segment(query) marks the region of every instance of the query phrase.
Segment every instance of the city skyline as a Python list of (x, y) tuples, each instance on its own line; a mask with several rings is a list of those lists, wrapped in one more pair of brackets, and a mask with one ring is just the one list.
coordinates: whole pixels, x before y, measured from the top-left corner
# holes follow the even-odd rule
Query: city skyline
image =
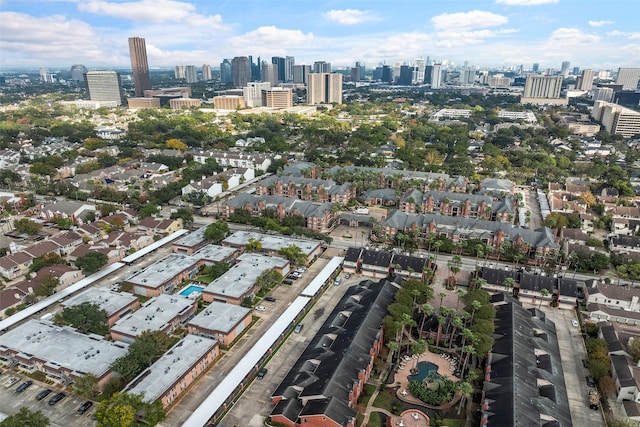
[(401, 0), (393, 3), (356, 1), (296, 2), (225, 1), (221, 2), (162, 0), (107, 1), (103, 0), (78, 1), (64, 0), (8, 2), (0, 0), (3, 10), (0, 14), (3, 26), (0, 36), (0, 67), (4, 69), (41, 67), (66, 67), (80, 63), (93, 67), (121, 68), (130, 66), (127, 41), (130, 36), (146, 38), (149, 69), (166, 68), (176, 65), (219, 64), (225, 58), (250, 55), (264, 58), (294, 56), (296, 64), (311, 64), (319, 59), (329, 62), (336, 67), (351, 66), (357, 61), (364, 62), (370, 68), (380, 63), (410, 62), (419, 57), (461, 64), (465, 61), (480, 67), (523, 66), (530, 68), (535, 62), (542, 68), (560, 68), (563, 61), (570, 61), (571, 67), (608, 69), (640, 65), (640, 33), (630, 11), (635, 6), (631, 0), (619, 0), (611, 2), (580, 2), (572, 0), (509, 0), (438, 2), (420, 3), (408, 0)]

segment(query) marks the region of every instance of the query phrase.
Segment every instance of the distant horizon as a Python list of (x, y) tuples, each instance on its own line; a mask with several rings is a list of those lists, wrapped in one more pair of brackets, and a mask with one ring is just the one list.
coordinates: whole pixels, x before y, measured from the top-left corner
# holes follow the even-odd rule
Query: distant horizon
[(18, 2), (0, 1), (3, 27), (0, 33), (0, 71), (45, 68), (64, 69), (80, 63), (90, 68), (125, 69), (131, 66), (127, 41), (130, 37), (145, 37), (149, 64), (152, 69), (169, 69), (177, 65), (210, 65), (217, 69), (222, 59), (237, 56), (259, 56), (270, 62), (272, 56), (293, 56), (298, 64), (312, 65), (314, 61), (328, 61), (336, 68), (351, 67), (359, 60), (371, 69), (379, 64), (412, 63), (415, 57), (458, 64), (465, 63), (480, 69), (497, 69), (523, 66), (529, 70), (537, 62), (541, 69), (560, 69), (562, 61), (570, 61), (572, 69), (615, 70), (620, 67), (640, 67), (640, 34), (633, 10), (638, 6), (634, 0), (589, 1), (569, 0), (458, 0), (451, 2), (418, 2), (414, 0), (396, 0), (391, 5), (383, 1), (333, 0), (322, 3), (288, 0), (274, 1), (246, 0), (239, 1), (171, 0), (26, 0)]

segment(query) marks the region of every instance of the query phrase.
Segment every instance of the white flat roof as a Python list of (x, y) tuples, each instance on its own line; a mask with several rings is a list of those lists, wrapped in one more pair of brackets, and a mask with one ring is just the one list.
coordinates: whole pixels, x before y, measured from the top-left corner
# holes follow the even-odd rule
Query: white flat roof
[(119, 319), (111, 328), (112, 331), (119, 332), (125, 335), (133, 336), (137, 336), (146, 330), (156, 331), (165, 329), (170, 321), (179, 316), (190, 309), (194, 306), (195, 301), (178, 295), (172, 295), (162, 294), (149, 300), (138, 310), (129, 314), (123, 318)]
[(291, 324), (310, 301), (309, 297), (304, 297), (298, 296), (291, 304), (247, 353), (225, 377), (219, 384), (190, 416), (183, 425), (183, 427), (203, 427), (208, 421), (218, 410), (245, 377), (255, 370), (259, 361), (280, 336)]
[(125, 391), (134, 394), (144, 394), (144, 401), (152, 402), (158, 399), (179, 379), (194, 366), (196, 362), (213, 348), (217, 344), (216, 340), (189, 334), (169, 350), (152, 365), (144, 371), (130, 383), (126, 386)]
[(143, 270), (137, 272), (124, 280), (137, 286), (138, 285), (149, 288), (156, 288), (171, 280), (179, 274), (184, 271), (194, 267), (198, 263), (198, 259), (191, 256), (177, 253), (172, 253), (166, 257), (152, 264)]
[(141, 249), (126, 257), (122, 261), (125, 263), (129, 263), (134, 262), (140, 258), (155, 250), (172, 241), (188, 233), (188, 230), (184, 229), (181, 229), (147, 246)]
[(99, 377), (109, 370), (109, 366), (117, 359), (127, 354), (128, 344), (109, 342), (95, 335), (84, 335), (69, 327), (63, 327), (57, 326), (50, 322), (32, 319), (0, 336), (0, 346), (20, 352), (26, 360), (32, 357), (47, 361), (51, 367), (62, 367), (74, 371), (79, 375), (86, 373), (91, 373)]
[(307, 257), (315, 251), (321, 243), (317, 241), (307, 240), (259, 233), (247, 231), (237, 231), (225, 239), (222, 243), (238, 246), (244, 246), (248, 243), (250, 239), (261, 242), (263, 250), (275, 251), (293, 245), (298, 246)]
[(227, 333), (234, 329), (238, 322), (251, 312), (251, 309), (233, 304), (228, 304), (214, 301), (195, 317), (188, 322), (188, 325), (192, 325), (214, 331), (218, 331)]
[(207, 227), (202, 227), (186, 235), (173, 243), (174, 245), (178, 245), (190, 247), (196, 246), (205, 240), (204, 233)]
[(100, 288), (92, 287), (62, 303), (63, 307), (69, 307), (79, 305), (86, 302), (98, 305), (100, 309), (104, 309), (108, 317), (131, 304), (132, 303), (137, 300), (137, 297), (129, 293), (123, 292), (114, 292), (104, 288)]
[(305, 288), (301, 293), (301, 295), (308, 296), (312, 297), (315, 296), (325, 283), (331, 276), (342, 264), (344, 260), (344, 257), (336, 257), (338, 256), (332, 258), (329, 262)]
[(194, 253), (193, 252), (192, 257), (199, 260), (203, 260), (212, 262), (219, 261), (217, 262), (223, 261), (231, 256), (239, 250), (231, 247), (217, 245), (213, 244), (210, 244), (203, 247)]

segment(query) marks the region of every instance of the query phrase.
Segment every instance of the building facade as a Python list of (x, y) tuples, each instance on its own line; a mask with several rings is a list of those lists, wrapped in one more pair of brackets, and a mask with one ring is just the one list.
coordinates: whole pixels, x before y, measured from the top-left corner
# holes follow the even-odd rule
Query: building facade
[(246, 86), (251, 80), (251, 65), (248, 58), (244, 56), (240, 57), (234, 57), (231, 63), (232, 79), (234, 87), (238, 88), (242, 88)]
[(140, 37), (132, 37), (128, 39), (129, 45), (131, 63), (135, 88), (135, 95), (138, 97), (142, 97), (145, 90), (151, 90), (151, 83), (149, 73), (149, 68), (148, 64), (145, 39)]
[(87, 89), (91, 101), (106, 102), (115, 102), (117, 106), (122, 104), (123, 95), (120, 74), (114, 71), (89, 71), (84, 76)]
[(307, 87), (307, 103), (313, 105), (313, 104), (330, 103), (342, 103), (342, 75), (335, 73), (313, 73), (308, 75), (309, 79)]

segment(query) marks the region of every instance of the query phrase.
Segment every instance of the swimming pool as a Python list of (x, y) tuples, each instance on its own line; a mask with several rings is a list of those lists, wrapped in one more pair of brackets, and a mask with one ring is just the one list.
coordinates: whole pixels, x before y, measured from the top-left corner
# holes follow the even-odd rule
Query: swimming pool
[(179, 294), (183, 296), (187, 297), (194, 293), (202, 293), (203, 287), (195, 285), (189, 285), (189, 286), (182, 290)]
[(407, 376), (409, 381), (422, 381), (426, 378), (431, 377), (437, 378), (439, 375), (437, 372), (438, 366), (431, 362), (419, 362), (417, 365), (418, 372), (414, 375)]

